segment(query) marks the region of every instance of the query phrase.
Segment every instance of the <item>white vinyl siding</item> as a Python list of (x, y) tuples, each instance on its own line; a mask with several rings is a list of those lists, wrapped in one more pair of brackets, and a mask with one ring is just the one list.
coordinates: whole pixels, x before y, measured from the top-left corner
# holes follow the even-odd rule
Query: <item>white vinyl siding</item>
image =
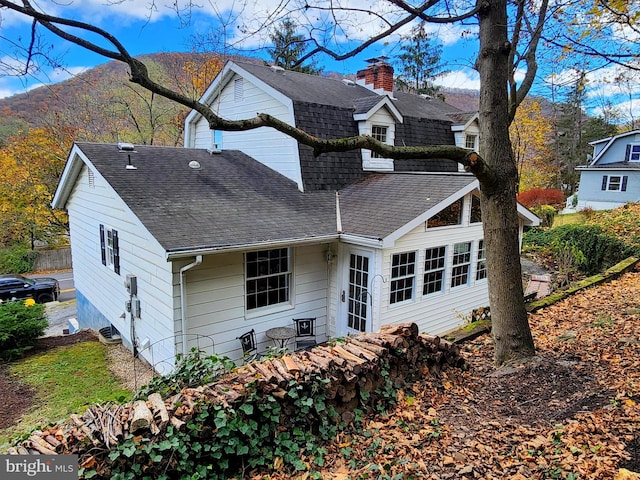
[[(292, 318), (316, 317), (316, 333), (318, 341), (326, 339), (328, 282), (327, 271), (326, 244), (290, 248), (292, 263), (292, 298), (289, 304), (259, 315), (250, 314), (245, 309), (245, 276), (244, 253), (222, 253), (204, 257), (202, 264), (187, 273), (186, 289), (187, 293), (187, 331), (191, 334), (210, 336), (215, 342), (215, 352), (238, 361), (242, 356), (238, 336), (252, 329), (256, 331), (259, 352), (263, 353), (273, 342), (266, 337), (264, 333), (268, 328), (284, 326), (293, 326)], [(177, 283), (174, 291), (176, 306), (175, 318), (178, 323), (180, 318), (179, 303), (179, 291)], [(177, 280), (180, 264), (175, 264), (174, 273)]]
[[(208, 123), (205, 118), (200, 118), (195, 125), (191, 125), (193, 132), (185, 145), (187, 147), (211, 149), (214, 142), (219, 143), (226, 150), (239, 150), (297, 183), (301, 188), (302, 184), (297, 142), (290, 137), (271, 128), (266, 127), (240, 132), (223, 131), (218, 137), (213, 137)], [(293, 115), (293, 108), (291, 103), (284, 103), (282, 99), (274, 97), (254, 84), (248, 79), (241, 79), (237, 76), (226, 84), (211, 107), (221, 117), (234, 120), (246, 119), (255, 117), (256, 112), (268, 112), (273, 116), (287, 123), (295, 126)], [(236, 80), (242, 80), (242, 101), (236, 101)]]
[[(417, 227), (398, 240), (393, 247), (384, 250), (381, 270), (383, 277), (390, 280), (385, 282), (378, 282), (382, 287), (382, 296), (383, 304), (374, 306), (374, 316), (379, 311), (379, 324), (414, 322), (418, 325), (421, 332), (438, 335), (447, 332), (464, 324), (464, 316), (469, 315), (472, 310), (489, 305), (487, 280), (476, 280), (475, 275), (469, 275), (468, 284), (451, 288), (451, 279), (455, 244), (471, 243), (469, 272), (475, 272), (477, 263), (477, 250), (483, 237), (482, 223), (469, 224), (469, 200), (465, 204), (464, 225), (424, 230), (423, 226)], [(408, 251), (417, 251), (416, 291), (423, 293), (416, 296), (414, 301), (390, 306), (388, 301), (391, 290), (392, 255)], [(444, 248), (444, 267), (442, 291), (425, 294), (425, 280), (429, 281), (428, 271), (437, 271), (442, 263), (431, 261), (441, 253), (440, 248)]]
[[(146, 337), (153, 346), (153, 351), (147, 350), (140, 352), (150, 363), (171, 357), (175, 354), (173, 335), (174, 315), (173, 307), (171, 266), (165, 259), (164, 250), (124, 204), (114, 191), (98, 174), (94, 173), (93, 188), (89, 184), (89, 175), (87, 167), (83, 167), (67, 204), (70, 225), (75, 287), (79, 295), (78, 318), (80, 326), (97, 329), (104, 326), (105, 319), (119, 330), (126, 344), (131, 345), (130, 315), (125, 312), (125, 303), (129, 298), (123, 280), (128, 273), (138, 277), (138, 295), (142, 310), (141, 318), (135, 320), (136, 335), (141, 342)], [(101, 224), (118, 231), (120, 258), (120, 275), (103, 266), (99, 233)], [(87, 312), (95, 311), (101, 313), (103, 324), (94, 324), (101, 320), (95, 316), (87, 316)], [(163, 338), (170, 338), (170, 342), (162, 343)]]

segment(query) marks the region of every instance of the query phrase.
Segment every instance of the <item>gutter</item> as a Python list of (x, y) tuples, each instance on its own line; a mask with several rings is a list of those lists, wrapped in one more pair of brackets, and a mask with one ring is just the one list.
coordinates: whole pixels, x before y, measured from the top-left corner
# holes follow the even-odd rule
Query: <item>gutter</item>
[(182, 353), (184, 357), (187, 353), (187, 346), (186, 323), (186, 292), (185, 273), (189, 270), (201, 264), (203, 259), (202, 255), (196, 255), (195, 261), (185, 266), (180, 269), (180, 277), (179, 275), (180, 287), (181, 320), (182, 338)]
[(312, 237), (305, 239), (292, 239), (273, 241), (268, 241), (234, 245), (228, 245), (216, 247), (206, 247), (180, 250), (166, 251), (166, 260), (170, 261), (182, 258), (194, 256), (199, 256), (219, 253), (244, 252), (249, 250), (278, 248), (290, 246), (311, 244), (324, 243), (330, 242), (339, 239), (339, 234), (330, 234), (328, 235)]

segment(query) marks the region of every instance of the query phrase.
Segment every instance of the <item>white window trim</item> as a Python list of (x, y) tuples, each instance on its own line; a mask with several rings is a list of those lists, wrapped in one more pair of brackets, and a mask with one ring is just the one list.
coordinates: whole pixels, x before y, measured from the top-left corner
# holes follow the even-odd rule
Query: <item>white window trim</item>
[[(449, 245), (439, 245), (437, 246), (424, 248), (425, 256), (422, 262), (422, 298), (432, 298), (443, 294), (447, 291), (448, 267), (449, 267), (448, 254), (450, 247)], [(427, 270), (425, 265), (426, 261), (426, 250), (432, 250), (439, 249), (444, 248), (443, 258), (444, 262), (442, 268)], [(426, 275), (438, 271), (442, 271), (441, 287), (440, 290), (429, 293), (423, 293), (426, 285), (425, 278)]]
[[(404, 252), (392, 253), (390, 257), (390, 264), (391, 272), (390, 270), (389, 301), (389, 305), (393, 307), (400, 305), (405, 305), (415, 301), (416, 297), (417, 274), (419, 269), (418, 262), (419, 252), (415, 251), (402, 251)], [(413, 273), (395, 277), (393, 277), (393, 271), (394, 265), (393, 260), (395, 256), (400, 256), (404, 254), (414, 254), (413, 267)], [(404, 280), (409, 278), (413, 279), (410, 298), (401, 301), (391, 302), (391, 297), (394, 293), (393, 287), (392, 286), (394, 281)], [(398, 293), (396, 289), (395, 293)]]
[[(473, 241), (464, 241), (462, 242), (458, 242), (452, 245), (451, 252), (451, 259), (449, 281), (449, 286), (451, 290), (456, 290), (462, 288), (468, 287), (472, 285), (471, 276), (473, 261)], [(455, 259), (457, 255), (455, 251), (456, 245), (469, 245), (469, 252), (463, 252), (463, 255), (468, 255), (469, 257), (468, 261), (456, 264)], [(466, 278), (466, 282), (454, 286), (453, 283), (455, 278), (462, 278), (464, 277), (454, 275), (454, 269), (457, 267), (461, 267), (467, 265)]]
[[(628, 145), (630, 145), (629, 156), (628, 161), (631, 162), (640, 162), (640, 143), (632, 143)], [(632, 159), (633, 154), (634, 155), (638, 155), (638, 159)], [(637, 152), (633, 152), (633, 151), (635, 147), (638, 151)]]
[[(361, 152), (363, 164), (363, 170), (368, 171), (394, 171), (394, 160), (390, 158), (377, 157), (373, 157), (370, 149), (361, 149)], [(372, 135), (373, 127), (383, 127), (387, 129), (386, 141), (385, 144), (390, 145), (394, 145), (395, 139), (395, 124), (377, 121), (375, 123), (370, 121), (361, 121), (359, 124), (359, 133), (361, 134)]]
[[(288, 270), (287, 275), (289, 276), (288, 281), (288, 301), (270, 305), (248, 309), (247, 295), (248, 295), (246, 288), (249, 277), (247, 273), (247, 254), (243, 254), (244, 272), (244, 281), (243, 285), (244, 293), (244, 301), (245, 319), (248, 319), (262, 316), (266, 314), (281, 312), (293, 309), (295, 306), (294, 297), (295, 299), (294, 279), (295, 279), (293, 258), (294, 254), (293, 248), (286, 248), (288, 256)], [(263, 278), (268, 276), (251, 277), (251, 279)], [(265, 251), (273, 250), (280, 250), (277, 248), (272, 249), (268, 249)], [(257, 250), (256, 252), (266, 250)]]
[[(477, 247), (475, 255), (474, 282), (475, 283), (487, 282), (487, 276), (486, 253), (486, 242), (482, 239), (477, 240)], [(482, 262), (484, 265), (484, 277), (479, 279), (478, 280), (478, 275), (480, 271), (480, 265)], [(484, 252), (484, 256), (480, 257), (480, 252)], [(482, 249), (480, 246), (482, 243)]]

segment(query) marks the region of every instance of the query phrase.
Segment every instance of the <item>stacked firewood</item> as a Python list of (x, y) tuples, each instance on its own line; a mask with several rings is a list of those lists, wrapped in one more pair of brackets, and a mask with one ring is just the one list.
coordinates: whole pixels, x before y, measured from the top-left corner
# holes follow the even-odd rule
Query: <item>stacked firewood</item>
[(96, 457), (107, 452), (129, 433), (155, 436), (166, 430), (168, 424), (181, 431), (198, 410), (200, 404), (211, 403), (226, 406), (233, 405), (246, 395), (249, 384), (255, 386), (260, 394), (271, 395), (287, 407), (287, 391), (293, 386), (317, 377), (327, 379), (325, 394), (345, 420), (349, 420), (362, 398), (368, 398), (388, 378), (398, 386), (410, 379), (410, 375), (436, 374), (448, 366), (461, 368), (465, 365), (457, 346), (439, 337), (420, 335), (415, 324), (384, 326), (379, 333), (363, 334), (316, 347), (308, 351), (299, 351), (280, 357), (249, 363), (220, 378), (217, 382), (195, 388), (188, 388), (165, 400), (155, 392), (145, 401), (140, 400), (122, 405), (93, 405), (81, 416), (73, 415), (64, 423), (33, 432), (27, 440), (9, 450), (8, 454), (79, 454), (82, 465), (89, 467)]

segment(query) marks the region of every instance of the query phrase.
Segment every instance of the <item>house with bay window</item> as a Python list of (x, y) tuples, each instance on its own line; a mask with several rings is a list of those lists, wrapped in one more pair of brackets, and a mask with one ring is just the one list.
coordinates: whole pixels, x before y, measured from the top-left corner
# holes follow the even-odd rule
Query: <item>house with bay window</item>
[[(243, 354), (238, 336), (253, 330), (260, 353), (273, 343), (266, 331), (275, 327), (292, 326), (293, 318), (313, 318), (316, 341), (379, 329), (383, 324), (414, 321), (424, 333), (442, 334), (461, 325), (472, 310), (488, 305), (487, 271), (477, 179), (446, 159), (403, 160), (383, 158), (367, 150), (314, 155), (311, 149), (267, 127), (245, 132), (217, 132), (195, 111), (186, 118), (184, 148), (121, 144), (77, 143), (73, 146), (53, 202), (55, 207), (68, 209), (80, 327), (99, 329), (108, 325), (117, 330), (125, 343), (155, 366), (195, 346), (239, 360)], [(477, 117), (461, 112), (440, 100), (392, 91), (393, 68), (376, 58), (350, 82), (247, 63), (228, 62), (201, 100), (227, 119), (242, 119), (264, 111), (319, 137), (340, 137), (365, 133), (394, 145), (455, 144), (471, 146), (477, 139)], [(519, 206), (520, 226), (538, 224), (537, 216)]]
[(568, 207), (575, 205), (576, 210), (591, 208), (595, 210), (600, 210), (616, 208), (625, 204), (640, 201), (640, 130), (636, 130), (594, 141), (590, 143), (594, 149), (590, 163), (585, 166), (575, 167), (580, 173), (579, 189), (575, 197), (570, 197), (567, 201)]

